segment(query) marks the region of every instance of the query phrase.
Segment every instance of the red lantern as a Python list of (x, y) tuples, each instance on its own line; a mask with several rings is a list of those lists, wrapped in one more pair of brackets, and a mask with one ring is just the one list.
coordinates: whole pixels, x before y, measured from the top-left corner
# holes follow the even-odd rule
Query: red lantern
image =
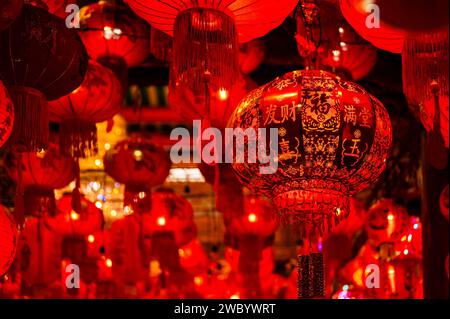
[(53, 215), (55, 214), (55, 203), (54, 190), (67, 186), (74, 178), (74, 167), (72, 158), (63, 156), (59, 152), (58, 147), (51, 143), (47, 151), (24, 153), (16, 153), (12, 152), (7, 154), (5, 160), (6, 170), (8, 174), (18, 185), (18, 190), (16, 194), (16, 211), (22, 205), (20, 201), (24, 201), (24, 211), (25, 215), (40, 216), (46, 213)]
[(15, 255), (18, 236), (17, 229), (14, 222), (12, 217), (9, 213), (4, 207), (0, 205), (0, 277), (8, 270), (12, 263), (14, 259)]
[(10, 140), (16, 145), (20, 145), (24, 151), (33, 151), (46, 145), (48, 138), (48, 124), (46, 99), (53, 100), (67, 94), (79, 86), (85, 75), (87, 63), (87, 55), (80, 39), (75, 31), (67, 28), (64, 21), (49, 13), (44, 9), (25, 4), (22, 13), (8, 29), (0, 33), (0, 45), (3, 49), (0, 53), (0, 76), (7, 87), (13, 101), (15, 109), (15, 118), (13, 134)]
[(244, 43), (264, 35), (272, 29), (280, 25), (297, 3), (293, 0), (284, 0), (276, 2), (261, 0), (251, 2), (244, 0), (236, 0), (225, 2), (218, 2), (210, 0), (194, 1), (189, 0), (164, 2), (158, 1), (126, 0), (134, 12), (146, 20), (154, 27), (174, 37), (173, 46), (173, 60), (170, 75), (171, 94), (177, 94), (180, 90), (179, 99), (183, 99), (186, 91), (191, 91), (194, 96), (204, 98), (206, 111), (215, 109), (209, 105), (210, 95), (209, 91), (217, 92), (219, 89), (230, 89), (238, 73), (238, 42)]
[(91, 61), (83, 83), (75, 90), (71, 93), (55, 101), (49, 103), (50, 120), (60, 123), (60, 146), (62, 154), (70, 154), (76, 157), (83, 157), (97, 154), (97, 144), (96, 123), (110, 119), (121, 109), (121, 103), (120, 84), (112, 72), (108, 69), (95, 62)]
[(80, 12), (80, 34), (89, 54), (91, 58), (96, 60), (113, 70), (124, 85), (123, 89), (127, 90), (127, 67), (133, 67), (141, 64), (147, 57), (149, 53), (149, 41), (150, 37), (148, 25), (143, 21), (135, 16), (130, 10), (125, 7), (106, 1), (100, 1), (97, 3), (91, 4), (82, 8)]
[(180, 247), (178, 251), (180, 259), (180, 263), (183, 268), (191, 274), (196, 275), (202, 274), (206, 273), (209, 264), (209, 260), (207, 255), (201, 244), (198, 239), (194, 239), (187, 244)]
[(193, 219), (193, 209), (191, 204), (183, 197), (174, 193), (171, 189), (160, 189), (152, 194), (152, 208), (149, 214), (142, 215), (143, 232), (153, 237), (157, 237), (161, 234), (171, 233), (175, 242), (178, 247), (184, 246), (196, 237), (197, 233), (197, 229)]
[[(395, 53), (401, 53), (403, 46), (403, 42), (406, 35), (405, 31), (403, 29), (392, 26), (383, 21), (383, 10), (373, 11), (373, 7), (369, 7), (367, 2), (362, 0), (340, 0), (340, 7), (343, 15), (347, 21), (355, 30), (362, 37), (371, 43), (377, 48)], [(398, 16), (398, 10), (394, 12)]]
[(23, 0), (5, 0), (0, 3), (0, 31), (4, 30), (5, 29), (17, 18), (20, 13), (22, 9), (23, 4)]
[(95, 206), (95, 204), (82, 197), (81, 200), (81, 211), (78, 213), (72, 209), (72, 199), (70, 194), (66, 194), (57, 202), (57, 211), (55, 217), (45, 217), (44, 220), (46, 226), (52, 231), (63, 236), (76, 237), (83, 237), (83, 241), (87, 241), (85, 237), (99, 230), (103, 227), (103, 216), (102, 211)]
[(406, 209), (401, 206), (396, 204), (391, 199), (382, 199), (371, 206), (367, 213), (365, 224), (366, 231), (368, 235), (369, 241), (374, 247), (378, 247), (384, 243), (391, 243), (395, 242), (405, 235), (409, 228), (409, 218), (407, 214)]
[(2, 82), (0, 80), (0, 147), (6, 142), (11, 134), (13, 128), (14, 118), (14, 108), (11, 100)]
[[(256, 163), (247, 163), (247, 157), (244, 152), (244, 163), (233, 162), (233, 166), (242, 183), (258, 194), (266, 194), (272, 198), (279, 211), (282, 220), (291, 219), (303, 225), (307, 235), (324, 234), (349, 214), (349, 195), (355, 194), (375, 181), (385, 167), (392, 140), (391, 126), (388, 114), (380, 102), (357, 84), (345, 81), (328, 72), (311, 70), (304, 70), (289, 73), (249, 93), (241, 102), (230, 119), (228, 126), (244, 129), (274, 128), (278, 130), (278, 146), (271, 140), (271, 148), (277, 151), (276, 163), (258, 164), (263, 160), (258, 157)], [(235, 139), (234, 143), (254, 143), (261, 149), (266, 151), (264, 140), (258, 139), (255, 131), (256, 140)], [(260, 170), (265, 167), (268, 174), (262, 174)]]
[(406, 37), (402, 54), (403, 90), (408, 101), (408, 104), (414, 115), (421, 121), (427, 132), (433, 131), (443, 140), (443, 144), (448, 148), (449, 144), (449, 75), (448, 71), (449, 65), (449, 40), (448, 25), (443, 29), (434, 31), (434, 32), (411, 34)]
[(151, 207), (151, 187), (162, 184), (168, 175), (171, 164), (169, 156), (163, 149), (149, 141), (141, 138), (131, 138), (118, 143), (113, 149), (105, 153), (104, 160), (104, 165), (106, 173), (118, 182), (125, 184), (124, 206), (131, 212), (135, 211), (136, 213), (148, 212)]

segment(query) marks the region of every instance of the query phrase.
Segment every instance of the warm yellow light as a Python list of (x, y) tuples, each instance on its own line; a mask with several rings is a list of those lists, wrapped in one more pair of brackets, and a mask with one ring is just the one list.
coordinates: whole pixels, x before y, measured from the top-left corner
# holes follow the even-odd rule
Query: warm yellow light
[(98, 167), (100, 167), (102, 165), (102, 161), (99, 159), (95, 159), (94, 164)]
[(257, 220), (257, 216), (253, 213), (252, 213), (248, 215), (248, 221), (251, 223), (255, 223)]
[(90, 234), (89, 236), (88, 234), (88, 242), (90, 243), (94, 243), (95, 239), (94, 235)]
[(70, 218), (73, 220), (77, 220), (79, 219), (79, 215), (74, 211), (71, 211)]
[(239, 295), (238, 294), (234, 294), (229, 298), (232, 299), (240, 299)]
[(45, 157), (46, 151), (46, 150), (42, 148), (38, 150), (36, 154), (37, 157), (42, 159), (43, 158)]
[(96, 200), (95, 205), (98, 209), (101, 209), (103, 205), (102, 202), (98, 201), (97, 202)]
[(105, 151), (106, 150), (110, 150), (111, 147), (110, 142), (109, 144), (108, 142), (104, 144)]
[(117, 211), (116, 210), (112, 210), (111, 209), (110, 214), (112, 217), (116, 217), (117, 215)]
[(221, 88), (220, 90), (219, 88), (218, 95), (220, 100), (223, 101), (227, 100), (229, 96), (228, 90), (224, 89), (226, 88)]
[(140, 200), (141, 199), (144, 199), (146, 197), (146, 193), (144, 192), (139, 192), (138, 196)]
[(393, 221), (394, 217), (394, 215), (393, 214), (389, 214), (387, 217), (387, 218), (389, 221)]
[(143, 157), (143, 152), (140, 150), (138, 149), (133, 151), (133, 155), (136, 161), (141, 161)]
[(203, 279), (201, 277), (197, 276), (195, 278), (194, 276), (194, 281), (195, 285), (199, 286), (203, 284)]
[(157, 220), (157, 224), (160, 226), (165, 226), (166, 222), (166, 221), (165, 217), (159, 217)]
[(111, 268), (112, 266), (112, 260), (108, 258), (109, 259), (106, 259), (105, 263), (107, 267)]

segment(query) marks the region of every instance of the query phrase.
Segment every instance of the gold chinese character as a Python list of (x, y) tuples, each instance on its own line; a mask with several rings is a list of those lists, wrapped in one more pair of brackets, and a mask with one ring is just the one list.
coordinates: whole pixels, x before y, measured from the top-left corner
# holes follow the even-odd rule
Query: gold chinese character
[(268, 113), (266, 119), (264, 123), (264, 125), (267, 125), (272, 123), (279, 124), (280, 122), (280, 121), (276, 119), (276, 117), (277, 105), (270, 105), (267, 112)]
[(357, 118), (355, 109), (353, 105), (345, 105), (344, 108), (344, 113), (345, 111), (344, 118), (344, 122), (349, 123), (353, 123), (351, 124), (356, 125)]
[(280, 161), (284, 161), (293, 158), (295, 159), (294, 163), (298, 162), (297, 161), (297, 158), (300, 157), (298, 149), (299, 143), (298, 137), (297, 139), (296, 137), (297, 145), (291, 152), (290, 145), (290, 141), (283, 138), (279, 144), (281, 151), (279, 158)]
[(370, 121), (371, 119), (371, 115), (368, 109), (367, 108), (363, 108), (359, 114), (360, 120), (360, 125), (364, 127), (369, 127), (370, 129), (371, 125)]
[(281, 106), (281, 123), (283, 123), (290, 118), (291, 120), (295, 122), (296, 118), (296, 107), (295, 102), (292, 102), (292, 104), (288, 104)]

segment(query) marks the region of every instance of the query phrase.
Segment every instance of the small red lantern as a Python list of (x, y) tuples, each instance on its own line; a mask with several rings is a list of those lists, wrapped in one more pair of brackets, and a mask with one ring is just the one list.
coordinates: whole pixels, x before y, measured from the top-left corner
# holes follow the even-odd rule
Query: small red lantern
[(56, 215), (52, 217), (49, 216), (44, 218), (45, 225), (52, 231), (63, 236), (76, 237), (83, 237), (85, 241), (87, 236), (99, 230), (103, 227), (103, 216), (102, 211), (95, 206), (95, 204), (82, 197), (81, 200), (81, 212), (75, 212), (72, 208), (72, 199), (70, 194), (65, 194), (57, 203)]
[(23, 4), (23, 0), (3, 0), (0, 4), (0, 31), (1, 31), (7, 28), (19, 15), (22, 9)]
[(0, 80), (0, 148), (6, 142), (11, 134), (13, 128), (14, 118), (14, 107), (6, 89), (2, 82)]
[(133, 67), (141, 64), (148, 57), (150, 45), (149, 43), (150, 37), (148, 25), (142, 20), (137, 17), (127, 8), (107, 1), (100, 1), (97, 3), (91, 4), (84, 7), (80, 10), (80, 34), (90, 57), (113, 70), (124, 86), (123, 89), (127, 89), (126, 85), (128, 76), (127, 67)]
[(7, 153), (5, 160), (6, 171), (11, 178), (17, 183), (17, 187), (15, 201), (15, 214), (20, 226), (22, 223), (23, 214), (30, 216), (40, 216), (44, 214), (55, 215), (55, 203), (54, 190), (64, 187), (70, 183), (74, 178), (74, 169), (73, 160), (69, 157), (62, 156), (59, 152), (58, 147), (51, 143), (47, 151), (31, 152), (27, 153), (13, 152)]
[(44, 9), (30, 5), (24, 5), (22, 13), (8, 29), (0, 33), (0, 47), (4, 48), (0, 52), (0, 77), (7, 87), (15, 108), (15, 116), (14, 129), (11, 138), (11, 143), (21, 146), (21, 151), (33, 151), (46, 146), (48, 138), (48, 119), (46, 99), (53, 100), (69, 93), (81, 84), (87, 68), (87, 54), (79, 37), (75, 31), (67, 28), (64, 21), (49, 13)]
[(110, 70), (95, 62), (91, 61), (83, 83), (71, 93), (55, 101), (49, 102), (49, 106), (50, 120), (56, 122), (60, 123), (60, 146), (62, 154), (69, 154), (75, 157), (83, 157), (97, 154), (97, 133), (96, 124), (112, 118), (121, 109), (121, 102), (120, 85), (114, 74)]
[(124, 206), (132, 212), (134, 211), (138, 213), (147, 212), (151, 210), (151, 187), (162, 184), (168, 175), (171, 164), (168, 154), (160, 147), (147, 140), (140, 138), (130, 138), (119, 143), (104, 155), (104, 165), (106, 173), (120, 183), (125, 184)]
[(18, 238), (18, 234), (16, 226), (12, 217), (6, 209), (1, 204), (0, 206), (0, 264), (0, 277), (8, 270), (12, 263), (14, 259), (16, 251), (16, 247)]

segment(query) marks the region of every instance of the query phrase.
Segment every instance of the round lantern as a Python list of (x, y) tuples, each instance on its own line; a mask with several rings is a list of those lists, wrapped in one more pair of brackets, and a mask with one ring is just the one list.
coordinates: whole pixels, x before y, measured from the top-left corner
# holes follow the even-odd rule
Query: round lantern
[(121, 109), (121, 103), (120, 84), (116, 78), (112, 71), (95, 62), (89, 61), (88, 70), (83, 82), (79, 87), (69, 94), (49, 103), (49, 108), (50, 120), (56, 122), (60, 123), (60, 146), (62, 154), (69, 154), (77, 158), (93, 155), (97, 154), (97, 134), (96, 123), (105, 121), (113, 117)]
[(168, 175), (171, 164), (169, 156), (162, 148), (145, 139), (139, 138), (130, 138), (119, 143), (105, 154), (103, 161), (105, 170), (113, 179), (120, 183), (125, 184), (124, 207), (128, 210), (140, 213), (150, 211), (151, 207), (151, 187), (159, 185), (163, 183)]
[(8, 29), (0, 33), (0, 45), (3, 49), (0, 53), (0, 78), (8, 88), (9, 93), (14, 103), (15, 110), (14, 129), (11, 139), (12, 144), (21, 146), (20, 150), (33, 151), (46, 145), (48, 138), (48, 120), (46, 99), (53, 100), (67, 94), (79, 86), (85, 75), (87, 63), (87, 54), (79, 37), (75, 31), (67, 28), (64, 21), (49, 13), (44, 9), (25, 4), (22, 13)]
[[(403, 43), (406, 33), (403, 29), (392, 26), (383, 21), (383, 10), (373, 11), (373, 7), (366, 1), (360, 0), (341, 0), (339, 1), (342, 14), (350, 25), (354, 28), (357, 33), (376, 47), (383, 50), (389, 51), (393, 53), (401, 53), (403, 47)], [(409, 7), (400, 11), (402, 12), (410, 10), (409, 8), (414, 6), (407, 6)], [(396, 16), (399, 16), (398, 11), (395, 11)]]
[(0, 31), (1, 31), (7, 28), (19, 15), (22, 9), (23, 4), (23, 0), (5, 0), (0, 3)]
[(97, 3), (91, 4), (84, 7), (80, 10), (80, 34), (88, 52), (91, 58), (96, 60), (113, 70), (124, 85), (123, 89), (127, 91), (127, 67), (133, 67), (141, 64), (147, 57), (149, 53), (149, 41), (150, 37), (148, 24), (138, 18), (127, 8), (107, 1), (100, 1)]
[[(241, 143), (255, 147), (269, 154), (266, 144), (270, 146), (269, 164), (266, 158), (256, 157), (256, 163), (248, 162), (248, 147), (244, 147), (243, 163), (235, 161), (232, 165), (242, 183), (258, 194), (267, 194), (278, 208), (281, 219), (298, 221), (303, 227), (306, 236), (325, 233), (349, 214), (349, 196), (360, 191), (375, 181), (385, 167), (392, 140), (391, 126), (388, 114), (380, 102), (358, 85), (341, 79), (328, 72), (312, 70), (304, 70), (289, 73), (249, 93), (241, 102), (231, 117), (228, 126), (235, 128), (259, 130), (251, 137), (247, 138), (237, 135), (233, 137), (233, 146)], [(265, 139), (258, 137), (260, 128), (276, 129), (278, 141), (271, 135), (271, 140), (267, 141), (269, 133), (267, 129)]]
[(0, 277), (8, 270), (12, 263), (15, 257), (16, 249), (18, 234), (14, 221), (12, 217), (9, 213), (4, 207), (0, 205)]
[(444, 29), (428, 32), (410, 34), (406, 37), (402, 54), (403, 89), (410, 108), (415, 116), (421, 121), (427, 132), (434, 131), (443, 139), (445, 147), (449, 148), (449, 41), (448, 24)]
[(103, 216), (102, 211), (95, 206), (95, 204), (82, 197), (81, 200), (81, 210), (79, 213), (74, 211), (72, 208), (72, 196), (69, 194), (65, 194), (57, 203), (56, 214), (52, 217), (49, 216), (44, 218), (45, 225), (52, 231), (60, 235), (72, 237), (85, 237), (99, 230), (103, 227)]
[(410, 226), (410, 221), (406, 209), (402, 206), (395, 204), (391, 199), (381, 199), (369, 208), (365, 223), (365, 228), (368, 235), (369, 241), (375, 248), (384, 243), (393, 243), (401, 239), (402, 236), (406, 234)]
[(0, 148), (6, 142), (11, 134), (13, 128), (14, 118), (14, 107), (6, 89), (0, 80)]
[(173, 240), (178, 247), (184, 246), (196, 237), (197, 233), (197, 229), (193, 219), (193, 209), (191, 204), (183, 197), (174, 193), (171, 189), (159, 189), (152, 194), (152, 207), (150, 213), (142, 215), (143, 232), (155, 238), (160, 236), (165, 238), (165, 234), (171, 233), (173, 236)]
[(45, 151), (22, 153), (11, 152), (6, 155), (5, 161), (5, 165), (7, 173), (17, 184), (17, 188), (15, 198), (15, 214), (18, 219), (19, 224), (22, 224), (22, 215), (33, 216), (40, 216), (44, 214), (55, 215), (55, 203), (54, 190), (67, 186), (74, 178), (74, 168), (73, 161), (70, 157), (62, 156), (59, 152), (58, 147), (54, 144), (49, 144), (49, 148)]
[(214, 109), (209, 103), (210, 95), (209, 90), (217, 91), (223, 88), (230, 88), (238, 73), (238, 42), (244, 43), (264, 35), (271, 30), (281, 24), (286, 17), (296, 5), (296, 0), (282, 0), (277, 2), (262, 0), (251, 2), (240, 0), (224, 2), (210, 0), (200, 1), (187, 0), (162, 2), (155, 0), (148, 1), (140, 0), (126, 0), (134, 12), (146, 20), (154, 27), (174, 37), (173, 46), (173, 58), (170, 75), (170, 86), (174, 95), (179, 90), (191, 91), (194, 96), (205, 98), (205, 107), (208, 111)]

